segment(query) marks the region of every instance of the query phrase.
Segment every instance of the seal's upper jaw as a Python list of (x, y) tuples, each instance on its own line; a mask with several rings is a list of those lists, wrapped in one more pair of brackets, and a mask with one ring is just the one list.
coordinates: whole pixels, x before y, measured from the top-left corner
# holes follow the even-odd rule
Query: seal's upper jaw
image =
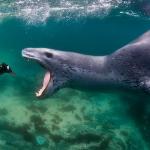
[(47, 66), (45, 62), (45, 58), (51, 58), (53, 54), (51, 54), (53, 53), (47, 50), (48, 49), (40, 48), (25, 48), (27, 49), (23, 49), (22, 52), (22, 56), (25, 58), (35, 60), (39, 63), (47, 70), (44, 77), (43, 81), (42, 86), (38, 91), (39, 92), (34, 93), (36, 94), (36, 97), (41, 97), (45, 96), (46, 93), (51, 92), (51, 94), (54, 90), (53, 89), (53, 78), (54, 74)]
[(32, 59), (40, 61), (43, 56), (43, 53), (48, 51), (47, 50), (47, 49), (40, 48), (42, 49), (38, 48), (26, 48), (22, 50), (22, 56), (29, 59)]

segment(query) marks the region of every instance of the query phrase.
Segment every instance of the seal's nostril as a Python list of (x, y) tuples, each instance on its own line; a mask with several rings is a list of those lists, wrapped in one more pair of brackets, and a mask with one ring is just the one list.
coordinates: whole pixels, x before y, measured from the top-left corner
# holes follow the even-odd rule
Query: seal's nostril
[(53, 54), (49, 52), (45, 52), (46, 57), (51, 58), (53, 57)]

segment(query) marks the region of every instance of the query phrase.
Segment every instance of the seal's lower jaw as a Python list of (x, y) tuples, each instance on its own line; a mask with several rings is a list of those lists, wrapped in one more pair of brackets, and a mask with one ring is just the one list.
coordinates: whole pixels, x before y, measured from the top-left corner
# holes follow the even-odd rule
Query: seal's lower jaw
[(41, 98), (39, 97), (43, 97), (48, 90), (48, 88), (51, 81), (52, 83), (52, 77), (50, 72), (48, 71), (47, 71), (44, 77), (42, 86), (39, 90), (39, 91), (35, 93), (36, 95), (36, 97)]

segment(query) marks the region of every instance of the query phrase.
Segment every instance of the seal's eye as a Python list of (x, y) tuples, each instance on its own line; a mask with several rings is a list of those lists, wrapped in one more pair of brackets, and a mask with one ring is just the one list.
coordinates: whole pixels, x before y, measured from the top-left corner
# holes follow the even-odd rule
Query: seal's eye
[(51, 53), (45, 52), (46, 57), (51, 58), (53, 57), (53, 54)]

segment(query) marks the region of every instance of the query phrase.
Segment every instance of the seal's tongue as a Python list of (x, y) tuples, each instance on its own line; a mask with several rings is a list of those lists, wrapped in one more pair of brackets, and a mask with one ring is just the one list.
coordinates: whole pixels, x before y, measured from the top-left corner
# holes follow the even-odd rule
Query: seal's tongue
[(44, 77), (42, 88), (37, 92), (36, 93), (37, 98), (38, 97), (42, 96), (44, 92), (47, 88), (51, 79), (51, 77), (50, 72), (46, 72), (45, 76)]

